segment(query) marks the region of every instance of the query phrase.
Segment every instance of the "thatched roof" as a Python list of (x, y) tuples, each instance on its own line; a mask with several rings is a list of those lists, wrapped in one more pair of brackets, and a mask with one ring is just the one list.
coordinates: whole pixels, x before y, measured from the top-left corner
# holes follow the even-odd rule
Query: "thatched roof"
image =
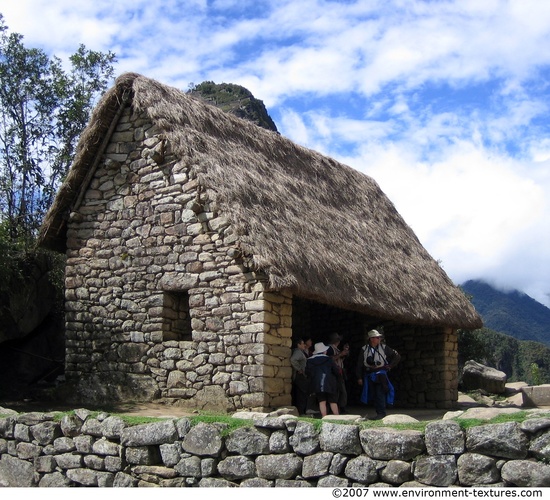
[(286, 289), (302, 297), (378, 317), (412, 324), (474, 328), (482, 326), (480, 318), (471, 304), (419, 242), (415, 235), (373, 179), (332, 159), (297, 145), (280, 135), (239, 119), (178, 90), (136, 74), (125, 74), (120, 77), (99, 103), (86, 130), (82, 134), (74, 163), (45, 219), (40, 237), (42, 246), (60, 249), (65, 243), (65, 221), (95, 161), (121, 106), (128, 98), (136, 109), (146, 112), (152, 121), (171, 142), (173, 150), (197, 172), (202, 187), (208, 190), (231, 221), (239, 236), (239, 245), (266, 274), (273, 289)]

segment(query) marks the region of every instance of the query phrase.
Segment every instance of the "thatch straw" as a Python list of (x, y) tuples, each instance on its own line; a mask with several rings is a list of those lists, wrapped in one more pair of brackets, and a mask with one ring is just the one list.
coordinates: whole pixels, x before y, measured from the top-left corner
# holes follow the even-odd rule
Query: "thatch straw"
[(175, 153), (197, 171), (201, 185), (208, 190), (231, 221), (238, 234), (241, 247), (267, 275), (272, 288), (287, 289), (299, 296), (378, 317), (413, 324), (475, 328), (481, 327), (480, 317), (461, 291), (427, 252), (373, 179), (318, 153), (299, 146), (278, 134), (241, 120), (176, 89), (135, 74), (121, 76), (98, 105), (88, 127), (82, 135), (75, 161), (68, 176), (44, 222), (41, 239), (44, 246), (61, 248), (64, 241), (64, 221), (124, 97), (131, 94), (132, 104), (137, 110), (145, 111), (152, 121), (169, 140)]

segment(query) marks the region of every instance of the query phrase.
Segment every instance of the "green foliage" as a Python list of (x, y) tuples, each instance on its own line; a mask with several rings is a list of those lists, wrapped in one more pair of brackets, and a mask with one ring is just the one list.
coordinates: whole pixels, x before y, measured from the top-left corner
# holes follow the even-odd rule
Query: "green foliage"
[(9, 32), (0, 13), (0, 220), (7, 224), (5, 236), (20, 243), (31, 239), (35, 235), (59, 185), (66, 173), (74, 155), (78, 137), (88, 121), (94, 102), (106, 88), (113, 75), (114, 54), (89, 51), (82, 45), (70, 58), (71, 70), (65, 71), (59, 58), (49, 56), (40, 49), (26, 47), (20, 34)]
[(537, 364), (536, 380), (540, 383), (550, 383), (550, 348), (543, 344), (532, 341), (523, 341), (504, 334), (485, 328), (473, 331), (459, 330), (458, 335), (458, 348), (459, 370), (463, 367), (466, 361), (473, 360), (485, 365), (493, 367), (506, 373), (509, 382), (522, 381), (535, 386), (535, 380), (532, 365)]
[(541, 380), (540, 369), (537, 363), (532, 363), (530, 366), (531, 376), (533, 381), (532, 385), (541, 385)]

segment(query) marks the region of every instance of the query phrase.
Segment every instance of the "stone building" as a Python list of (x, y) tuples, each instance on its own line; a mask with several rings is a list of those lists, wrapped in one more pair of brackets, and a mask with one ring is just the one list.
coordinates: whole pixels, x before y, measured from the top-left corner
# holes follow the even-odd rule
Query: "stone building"
[(373, 179), (316, 152), (300, 147), (282, 136), (228, 114), (195, 97), (136, 74), (124, 74), (102, 98), (80, 140), (76, 158), (44, 222), (39, 239), (42, 246), (66, 253), (66, 379), (82, 401), (151, 400), (161, 398), (203, 409), (271, 408), (290, 404), (291, 370), (289, 361), (292, 340), (305, 334), (322, 341), (336, 329), (358, 352), (366, 329), (382, 327), (389, 344), (401, 352), (403, 360), (394, 376), (398, 405), (449, 408), (457, 398), (457, 328), (479, 328), (482, 322), (473, 307), (424, 248)]

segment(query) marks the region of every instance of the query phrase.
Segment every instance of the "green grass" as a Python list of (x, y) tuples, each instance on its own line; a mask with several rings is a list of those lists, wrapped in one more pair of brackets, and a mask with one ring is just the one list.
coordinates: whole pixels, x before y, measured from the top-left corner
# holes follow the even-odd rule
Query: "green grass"
[[(223, 414), (206, 412), (182, 418), (188, 418), (192, 426), (202, 423), (218, 424), (222, 430), (222, 435), (228, 435), (238, 428), (255, 426), (253, 420), (236, 418)], [(463, 430), (481, 425), (513, 422), (522, 423), (530, 414), (524, 410), (512, 413), (505, 413), (491, 419), (466, 419), (458, 417), (452, 419), (460, 425)], [(391, 428), (398, 430), (414, 430), (424, 432), (426, 427), (431, 421), (426, 421), (398, 424), (384, 424), (383, 422), (370, 420), (358, 422), (352, 422), (334, 419), (329, 422), (344, 425), (358, 425), (360, 429)], [(151, 417), (112, 413), (100, 411), (95, 411), (90, 414), (91, 418), (96, 418), (102, 413), (107, 413), (111, 416), (119, 416), (127, 425), (132, 426), (157, 422), (168, 419), (165, 417)], [(300, 417), (296, 420), (311, 423), (318, 432), (326, 421), (320, 419), (305, 417)], [(54, 421), (60, 421), (66, 415), (75, 415), (74, 410), (64, 412), (54, 412)], [(541, 412), (535, 418), (550, 418), (550, 412)], [(11, 416), (8, 414), (0, 414), (0, 418), (5, 418)]]
[[(491, 424), (496, 424), (512, 422), (522, 423), (529, 414), (525, 411), (518, 411), (520, 412), (508, 413), (499, 415), (489, 420), (481, 419), (463, 419), (459, 417), (453, 419), (458, 422), (462, 429), (466, 429), (480, 425)], [(536, 418), (550, 418), (550, 412), (548, 413), (543, 413), (537, 414)]]

